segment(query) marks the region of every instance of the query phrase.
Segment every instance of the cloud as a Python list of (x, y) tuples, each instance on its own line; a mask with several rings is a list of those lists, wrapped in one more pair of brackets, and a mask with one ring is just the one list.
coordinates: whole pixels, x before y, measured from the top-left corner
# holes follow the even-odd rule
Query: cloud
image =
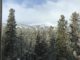
[[(25, 0), (21, 3), (22, 4), (14, 3), (13, 0), (10, 1), (6, 1), (8, 2), (3, 3), (3, 15), (2, 19), (3, 17), (3, 22), (7, 22), (6, 21), (8, 17), (9, 12), (8, 12), (10, 8), (14, 8), (15, 10), (15, 16), (17, 23), (28, 24), (32, 24), (30, 25), (34, 24), (32, 25), (37, 24), (53, 25), (56, 26), (57, 22), (59, 19), (61, 14), (65, 15), (65, 16), (68, 21), (72, 12), (77, 11), (79, 12), (80, 8), (79, 6), (80, 6), (79, 2), (74, 0), (63, 0), (65, 1), (61, 0), (44, 0), (42, 3), (42, 0), (40, 0), (38, 3), (38, 0), (35, 0), (37, 2), (33, 2), (35, 1), (33, 0), (29, 0), (29, 2), (27, 3), (26, 4)], [(27, 5), (30, 4), (33, 3), (32, 6)], [(21, 0), (18, 2), (23, 1)], [(26, 0), (27, 2), (28, 0)]]

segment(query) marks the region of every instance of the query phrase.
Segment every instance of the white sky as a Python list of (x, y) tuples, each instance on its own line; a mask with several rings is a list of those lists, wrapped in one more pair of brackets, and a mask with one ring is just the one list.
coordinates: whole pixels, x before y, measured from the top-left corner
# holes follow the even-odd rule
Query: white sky
[(32, 7), (31, 8), (27, 7), (26, 2), (25, 4), (26, 0), (24, 0), (22, 4), (14, 3), (13, 0), (7, 0), (7, 2), (3, 2), (3, 15), (2, 20), (3, 18), (3, 23), (5, 23), (6, 22), (8, 18), (9, 10), (10, 8), (14, 8), (15, 10), (15, 18), (17, 23), (24, 24), (28, 24), (32, 25), (39, 24), (51, 25), (56, 26), (57, 22), (59, 19), (61, 14), (63, 14), (64, 15), (66, 20), (70, 20), (70, 17), (73, 11), (74, 12), (75, 11), (80, 12), (80, 1), (78, 0), (59, 0), (56, 2), (52, 2), (51, 0), (47, 0), (46, 3), (40, 5), (36, 5), (36, 4)]

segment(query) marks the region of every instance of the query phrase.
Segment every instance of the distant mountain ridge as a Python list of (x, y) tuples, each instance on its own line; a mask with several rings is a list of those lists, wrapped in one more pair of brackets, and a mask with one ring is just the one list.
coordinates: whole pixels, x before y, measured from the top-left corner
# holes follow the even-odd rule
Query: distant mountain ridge
[[(27, 25), (18, 23), (16, 27), (22, 29), (26, 29), (24, 30), (29, 29), (45, 29), (46, 30), (50, 28), (51, 27), (44, 24), (38, 25)], [(2, 29), (4, 29), (6, 25), (6, 23), (2, 23)], [(57, 27), (52, 26), (54, 29), (55, 31)]]

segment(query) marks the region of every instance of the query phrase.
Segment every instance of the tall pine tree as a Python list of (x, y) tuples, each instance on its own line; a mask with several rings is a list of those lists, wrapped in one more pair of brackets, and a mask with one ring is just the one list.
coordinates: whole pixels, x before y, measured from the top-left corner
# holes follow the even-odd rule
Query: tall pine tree
[(6, 30), (5, 33), (5, 45), (3, 53), (4, 51), (3, 55), (4, 53), (4, 58), (6, 58), (2, 60), (14, 60), (15, 59), (17, 55), (16, 48), (16, 42), (15, 44), (16, 40), (16, 26), (15, 15), (14, 14), (15, 10), (11, 8), (9, 11), (10, 12), (8, 17), (7, 24), (5, 30)]
[(66, 59), (67, 55), (67, 42), (68, 38), (67, 29), (67, 21), (65, 19), (64, 15), (61, 15), (61, 17), (58, 22), (57, 35), (56, 45), (57, 47), (57, 60), (62, 60)]
[[(79, 43), (80, 45), (79, 40), (79, 30), (78, 32), (79, 28), (79, 23), (78, 25), (79, 19), (79, 14), (75, 12), (73, 14), (72, 12), (71, 21), (71, 26), (70, 24), (71, 30), (71, 34), (70, 32), (71, 37), (70, 40), (71, 38), (73, 48), (73, 52), (75, 57), (78, 58), (78, 55), (80, 55), (80, 48)], [(79, 59), (80, 59), (80, 58), (79, 57)]]
[(45, 54), (47, 51), (47, 45), (45, 41), (46, 40), (41, 40), (42, 37), (41, 36), (39, 30), (36, 38), (36, 42), (34, 52), (35, 53), (37, 58), (34, 60), (44, 60), (45, 58)]
[(56, 52), (57, 54), (56, 49), (56, 42), (55, 35), (52, 25), (49, 29), (50, 42), (49, 52), (48, 57), (49, 55), (49, 60), (56, 60)]

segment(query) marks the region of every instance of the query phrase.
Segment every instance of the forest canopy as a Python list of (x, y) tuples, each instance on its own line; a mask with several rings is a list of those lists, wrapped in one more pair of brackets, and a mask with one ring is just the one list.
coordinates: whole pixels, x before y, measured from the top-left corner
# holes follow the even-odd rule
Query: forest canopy
[(79, 13), (75, 12), (73, 12), (71, 16), (69, 21), (71, 22), (69, 25), (68, 20), (66, 20), (64, 15), (61, 15), (57, 23), (57, 27), (56, 28), (53, 26), (43, 26), (39, 25), (33, 26), (25, 26), (27, 27), (22, 26), (18, 26), (16, 22), (15, 13), (15, 11), (12, 7), (9, 11), (9, 15), (7, 21), (7, 23), (4, 27), (3, 25), (2, 34), (2, 60), (80, 60), (80, 17)]

